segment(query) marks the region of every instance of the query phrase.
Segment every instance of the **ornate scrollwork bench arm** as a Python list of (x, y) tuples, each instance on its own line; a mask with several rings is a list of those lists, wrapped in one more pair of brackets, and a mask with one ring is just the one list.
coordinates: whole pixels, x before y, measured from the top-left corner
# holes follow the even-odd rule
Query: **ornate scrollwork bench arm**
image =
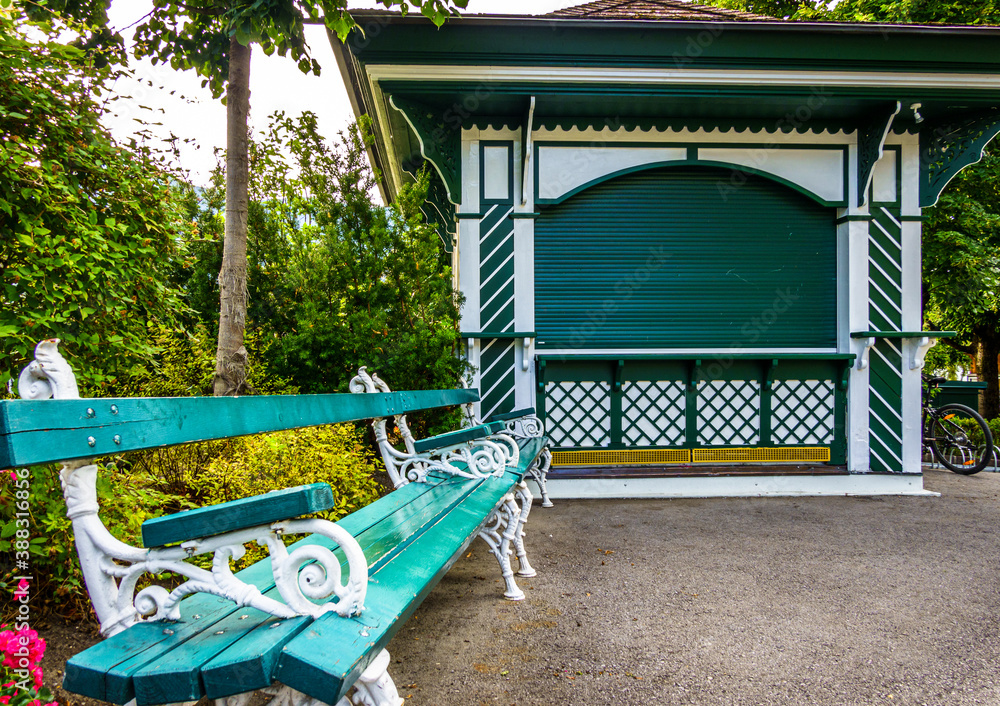
[[(100, 520), (96, 483), (98, 467), (88, 459), (63, 462), (60, 474), (68, 516), (72, 524), (86, 586), (106, 637), (118, 633), (140, 620), (180, 619), (180, 600), (189, 594), (203, 592), (217, 595), (283, 618), (332, 612), (345, 616), (361, 613), (368, 583), (367, 561), (357, 541), (344, 529), (326, 520), (288, 518), (201, 537), (184, 538), (178, 545), (147, 548), (134, 547), (117, 540)], [(58, 350), (58, 338), (39, 342), (34, 359), (19, 377), (19, 394), (28, 400), (80, 398), (73, 371)], [(284, 603), (262, 594), (258, 587), (243, 582), (230, 570), (230, 560), (243, 556), (247, 542), (256, 542), (269, 548), (275, 583)], [(330, 549), (317, 545), (308, 545), (288, 551), (282, 539), (285, 534), (320, 534), (339, 546), (347, 557), (350, 574), (344, 582), (340, 561)], [(173, 572), (187, 579), (171, 591), (159, 586), (149, 586), (133, 596), (138, 579), (144, 574)], [(187, 560), (195, 555), (213, 554), (212, 570), (196, 567)], [(221, 514), (227, 510), (221, 505), (210, 510)], [(267, 505), (267, 495), (259, 497)]]
[[(374, 420), (373, 427), (383, 460), (396, 489), (410, 482), (424, 482), (429, 472), (436, 470), (463, 477), (501, 476), (507, 468), (516, 469), (520, 461), (520, 447), (511, 431), (511, 425), (504, 421), (475, 425), (454, 433), (418, 440), (414, 438), (403, 415), (396, 415), (394, 419), (405, 444), (406, 452), (398, 450), (387, 440), (386, 419)], [(523, 600), (525, 595), (516, 583), (510, 557), (516, 552), (519, 562), (518, 576), (530, 577), (536, 574), (529, 564), (524, 546), (524, 527), (531, 505), (531, 493), (522, 481), (501, 502), (479, 534), (499, 563), (506, 586), (504, 596), (510, 600)], [(349, 386), (352, 393), (391, 392), (386, 383), (362, 367)], [(448, 443), (448, 439), (477, 434), (485, 438), (472, 438), (453, 444)]]

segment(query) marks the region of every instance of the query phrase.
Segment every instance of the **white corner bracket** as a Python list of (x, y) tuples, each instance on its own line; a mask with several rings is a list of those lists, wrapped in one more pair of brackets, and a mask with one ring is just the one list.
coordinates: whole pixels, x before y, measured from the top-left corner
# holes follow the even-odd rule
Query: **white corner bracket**
[(924, 368), (926, 354), (939, 340), (935, 337), (925, 337), (911, 339), (910, 343), (911, 347), (911, 355), (909, 365), (909, 370), (920, 370)]
[(857, 366), (857, 370), (860, 371), (865, 370), (869, 364), (869, 357), (871, 348), (875, 345), (876, 339), (873, 337), (856, 338), (855, 340), (859, 347)]
[(530, 337), (526, 337), (523, 339), (522, 362), (522, 371), (526, 372), (529, 370), (533, 357), (533, 343), (534, 339)]

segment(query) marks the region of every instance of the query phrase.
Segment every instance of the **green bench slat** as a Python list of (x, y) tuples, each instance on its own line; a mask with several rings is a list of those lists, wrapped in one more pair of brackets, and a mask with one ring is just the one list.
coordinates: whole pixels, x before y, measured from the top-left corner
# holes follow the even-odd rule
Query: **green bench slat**
[[(244, 607), (229, 614), (205, 630), (187, 640), (177, 649), (173, 649), (135, 672), (133, 676), (133, 685), (136, 703), (142, 705), (178, 703), (199, 700), (203, 694), (201, 666), (233, 644), (242, 639), (255, 628), (272, 617), (261, 611)], [(313, 621), (310, 617), (302, 616), (282, 621), (278, 628), (285, 627), (285, 640), (290, 639)], [(274, 589), (266, 594), (276, 598), (278, 593)]]
[(484, 422), (489, 423), (497, 421), (505, 422), (518, 419), (522, 417), (536, 415), (535, 408), (531, 407), (504, 413), (500, 413), (492, 415)]
[[(182, 609), (188, 617), (176, 623), (140, 623), (73, 656), (66, 664), (63, 684), (66, 691), (117, 704), (124, 704), (135, 698), (131, 673), (203, 630), (209, 629), (213, 624), (233, 611), (233, 603), (227, 599), (207, 594), (198, 594), (185, 600)], [(192, 615), (201, 615), (196, 620)]]
[(477, 389), (448, 390), (404, 391), (391, 393), (174, 398), (114, 398), (59, 400), (0, 400), (0, 469), (106, 455), (199, 441), (390, 416), (427, 409), (460, 405), (480, 400)]
[[(256, 626), (271, 617), (260, 611), (243, 609), (235, 612), (184, 644), (183, 649), (172, 651), (135, 673), (134, 684), (137, 706), (147, 706), (199, 699), (202, 695), (218, 698), (269, 685), (272, 668), (285, 641), (311, 622), (311, 618), (296, 618), (298, 630), (264, 636), (262, 641), (256, 643), (257, 651), (265, 650), (269, 653), (258, 663), (257, 656), (246, 652), (246, 636)], [(389, 515), (357, 538), (369, 561), (372, 574), (384, 563), (403, 550), (440, 516), (448, 514), (479, 482), (461, 479), (459, 485), (449, 479), (420, 496), (405, 508)], [(249, 682), (250, 675), (242, 668), (255, 663), (260, 665), (257, 677), (261, 680), (254, 685)], [(203, 684), (203, 665), (210, 670), (212, 691), (207, 693), (208, 684)], [(272, 588), (265, 594), (280, 601), (277, 589)], [(318, 537), (319, 544), (333, 546), (326, 538)], [(286, 639), (278, 642), (278, 634), (284, 634)], [(342, 566), (347, 561), (341, 556)]]
[(477, 535), (492, 511), (512, 486), (511, 477), (483, 479), (472, 494), (376, 573), (370, 584), (363, 626), (331, 616), (322, 616), (284, 646), (275, 676), (278, 681), (328, 704), (336, 704), (357, 678), (384, 647)]
[(492, 422), (488, 422), (484, 424), (490, 431), (491, 434), (495, 434), (507, 431), (506, 430), (506, 423), (499, 421)]
[(418, 440), (414, 441), (414, 448), (417, 453), (421, 453), (462, 443), (468, 441), (487, 437), (493, 432), (485, 425), (478, 425), (476, 426)]
[[(181, 604), (182, 620), (176, 623), (140, 623), (72, 657), (67, 663), (63, 687), (71, 692), (122, 705), (135, 697), (133, 679), (135, 673), (199, 632), (238, 609), (231, 601), (207, 594), (198, 594), (185, 599)], [(409, 484), (344, 518), (338, 523), (356, 536), (434, 488), (429, 484)], [(241, 570), (237, 575), (243, 581), (257, 586), (263, 591), (273, 587), (273, 576), (268, 559)], [(327, 541), (324, 537), (309, 537), (293, 544), (291, 548)], [(172, 630), (174, 635), (167, 635), (164, 630)], [(193, 615), (202, 615), (198, 620)]]
[(326, 483), (316, 483), (271, 492), (258, 496), (231, 501), (148, 520), (142, 524), (143, 547), (158, 547), (251, 527), (270, 524), (274, 522), (330, 509), (335, 503), (330, 485)]
[[(260, 633), (249, 639), (245, 636), (201, 667), (205, 696), (211, 699), (224, 698), (252, 688), (262, 688), (273, 682), (275, 665), (286, 639), (276, 641), (270, 634)], [(367, 533), (376, 541), (367, 544), (364, 536), (359, 538), (370, 564), (370, 573), (374, 574), (380, 566), (402, 551), (428, 527), (434, 524), (432, 518), (447, 513), (477, 485), (478, 481), (463, 480), (466, 489), (438, 487), (449, 492), (432, 499), (433, 492), (421, 495), (421, 500), (433, 500), (421, 508), (414, 507), (408, 527), (394, 521), (397, 516), (389, 516)], [(368, 614), (368, 610), (349, 619), (364, 624)], [(139, 700), (140, 706), (146, 702)], [(346, 566), (346, 559), (341, 563)], [(373, 556), (379, 557), (372, 561)]]
[[(201, 618), (172, 623), (140, 624), (72, 658), (66, 669), (67, 690), (120, 704), (136, 698), (139, 705), (195, 700), (205, 695), (215, 699), (269, 685), (275, 678), (281, 648), (311, 627), (311, 618), (303, 617), (282, 621), (250, 608), (236, 608), (231, 602), (212, 596), (198, 595), (185, 600), (181, 607), (187, 617), (200, 612)], [(435, 530), (443, 520), (428, 524), (427, 512), (454, 520), (469, 514), (462, 506), (473, 499), (466, 493), (478, 493), (480, 482), (434, 474), (427, 483), (411, 483), (338, 522), (359, 539), (373, 569), (368, 596), (376, 589), (383, 567), (411, 551), (410, 544), (428, 545), (420, 529)], [(509, 469), (492, 489), (490, 510), (519, 479), (544, 444), (542, 439), (521, 441), (522, 459), (518, 469)], [(276, 595), (268, 559), (238, 573), (240, 578)], [(340, 623), (355, 623), (356, 631), (369, 630), (384, 625), (370, 609), (350, 620), (328, 615), (323, 622), (335, 617)], [(421, 601), (477, 533), (489, 511), (475, 518), (477, 527), (420, 597)], [(310, 537), (293, 545), (320, 543), (330, 547), (330, 541), (323, 537)], [(394, 634), (398, 627), (384, 626)], [(372, 596), (365, 603), (373, 605)]]

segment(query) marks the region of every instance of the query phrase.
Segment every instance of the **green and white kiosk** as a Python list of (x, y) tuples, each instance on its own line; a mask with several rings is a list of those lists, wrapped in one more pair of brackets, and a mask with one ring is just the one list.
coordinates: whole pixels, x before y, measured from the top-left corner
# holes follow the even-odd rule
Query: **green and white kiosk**
[(466, 298), (462, 327), (483, 399), (481, 415), (535, 406), (556, 451), (548, 490), (552, 497), (921, 493), (920, 369), (933, 336), (921, 332), (921, 213), (1000, 130), (1000, 29), (789, 22), (673, 0), (599, 1), (542, 16), (463, 16), (436, 28), (424, 19), (376, 11), (355, 13), (362, 31), (335, 47), (356, 114), (371, 116), (376, 136), (370, 152), (387, 201), (427, 163), (433, 171), (429, 215), (453, 259), (457, 285)]

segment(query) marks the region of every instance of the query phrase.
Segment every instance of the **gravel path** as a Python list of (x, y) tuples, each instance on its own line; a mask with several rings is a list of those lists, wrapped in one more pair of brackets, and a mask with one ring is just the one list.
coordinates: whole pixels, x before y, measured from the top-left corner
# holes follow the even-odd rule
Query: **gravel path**
[(966, 477), (930, 470), (925, 485), (942, 497), (591, 501), (561, 501), (552, 509), (535, 508), (528, 523), (528, 549), (538, 577), (520, 581), (529, 598), (520, 604), (496, 600), (501, 591), (493, 558), (478, 544), (451, 571), (389, 646), (394, 661), (391, 672), (408, 703), (442, 706), (480, 704), (931, 704), (1000, 704), (1000, 474)]
[(964, 477), (930, 469), (925, 485), (942, 497), (561, 501), (552, 509), (535, 508), (529, 521), (527, 543), (538, 577), (519, 581), (528, 599), (519, 603), (504, 602), (495, 562), (480, 542), (455, 566), (389, 646), (393, 661), (390, 671), (407, 703), (415, 706), (655, 704), (926, 704), (934, 706), (1000, 703), (1000, 473)]

